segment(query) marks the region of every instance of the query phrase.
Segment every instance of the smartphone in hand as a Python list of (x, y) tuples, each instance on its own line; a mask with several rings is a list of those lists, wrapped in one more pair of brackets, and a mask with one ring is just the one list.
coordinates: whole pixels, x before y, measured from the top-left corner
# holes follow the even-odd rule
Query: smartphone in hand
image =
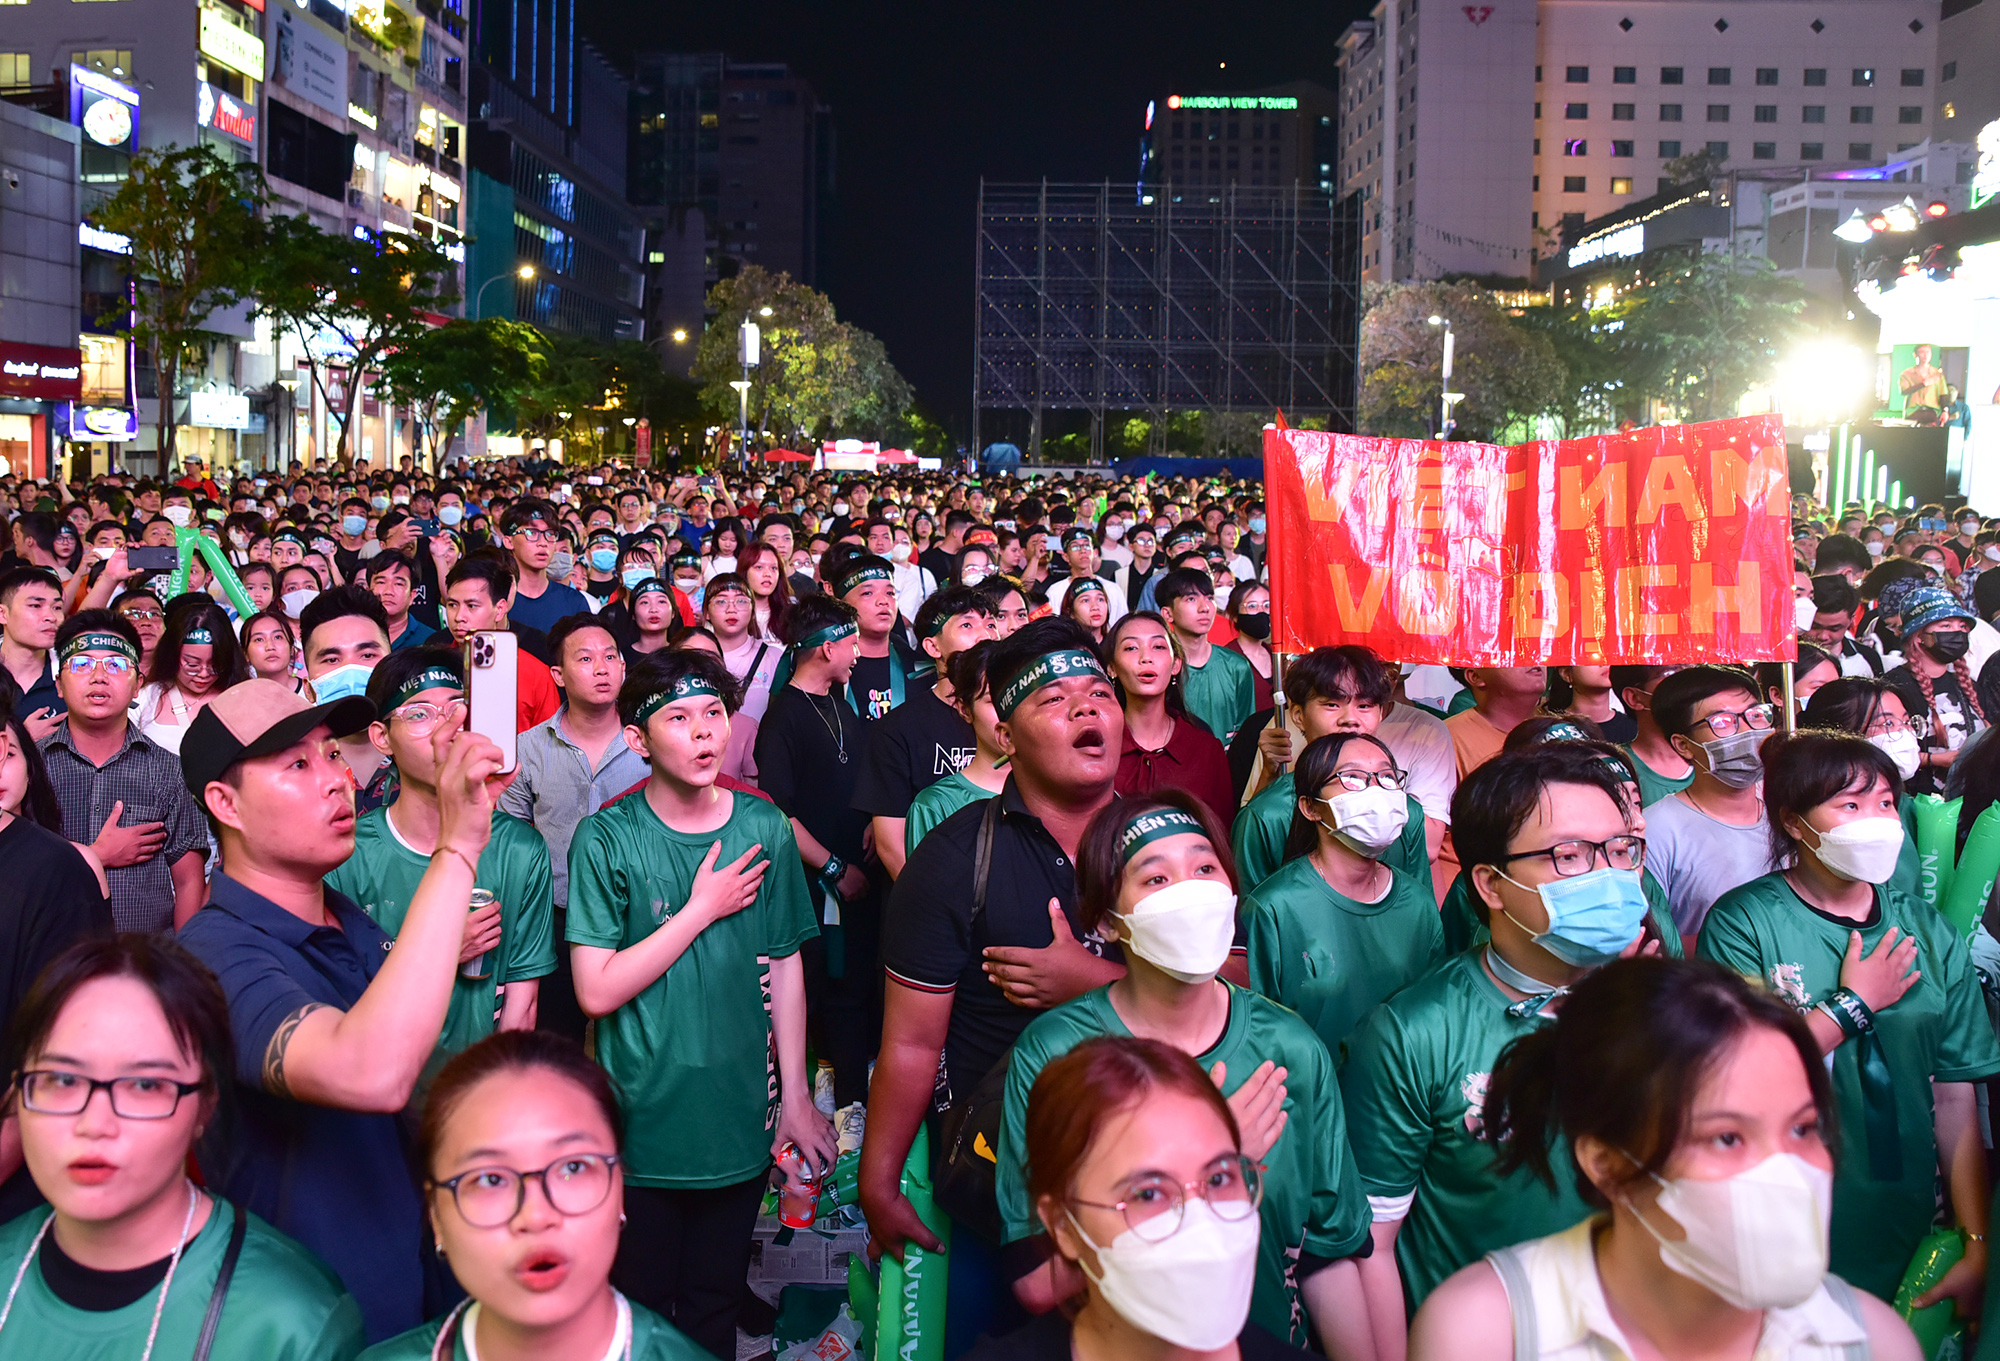
[(518, 639), (508, 631), (484, 631), (474, 633), (465, 645), (468, 703), (468, 729), (492, 741), (502, 752), (501, 772), (512, 772), (517, 765), (518, 689)]

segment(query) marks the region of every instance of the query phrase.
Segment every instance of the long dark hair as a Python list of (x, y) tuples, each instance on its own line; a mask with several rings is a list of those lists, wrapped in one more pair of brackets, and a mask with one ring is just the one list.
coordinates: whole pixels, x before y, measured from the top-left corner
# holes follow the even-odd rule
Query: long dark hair
[[(769, 598), (770, 615), (765, 630), (771, 637), (780, 637), (783, 624), (795, 602), (790, 583), (790, 566), (774, 546), (758, 538), (750, 542), (737, 556), (737, 574), (747, 583), (747, 568), (761, 555), (770, 554), (778, 568), (776, 584)], [(754, 608), (755, 595), (752, 590), (753, 604), (752, 629), (756, 631)]]
[(1107, 805), (1094, 815), (1080, 839), (1075, 859), (1078, 882), (1078, 925), (1086, 931), (1094, 930), (1116, 907), (1125, 862), (1120, 850), (1121, 836), (1134, 819), (1146, 813), (1170, 809), (1192, 816), (1201, 826), (1233, 888), (1238, 880), (1227, 831), (1203, 802), (1184, 789), (1163, 787), (1142, 795), (1130, 796)]
[(206, 628), (212, 636), (212, 667), (215, 677), (215, 693), (249, 678), (249, 669), (235, 632), (226, 613), (211, 601), (203, 598), (188, 601), (175, 607), (165, 619), (165, 629), (155, 650), (147, 679), (164, 690), (177, 684), (179, 661), (189, 633), (199, 628)]
[(1380, 738), (1373, 735), (1350, 731), (1326, 734), (1308, 744), (1295, 766), (1294, 787), (1296, 794), (1282, 859), (1287, 862), (1308, 854), (1317, 846), (1319, 825), (1308, 818), (1297, 808), (1297, 800), (1318, 797), (1320, 791), (1332, 778), (1345, 746), (1357, 740), (1373, 744), (1388, 757), (1392, 766), (1401, 769), (1393, 752)]
[(1123, 632), (1134, 622), (1150, 622), (1163, 630), (1174, 658), (1180, 663), (1180, 670), (1171, 677), (1164, 697), (1168, 712), (1178, 718), (1190, 718), (1185, 699), (1186, 657), (1173, 629), (1158, 611), (1135, 610), (1127, 613), (1107, 627), (1103, 641), (1096, 645), (1099, 658), (1111, 678), (1121, 709), (1128, 707), (1129, 699), (1117, 677), (1115, 662), (1117, 647)]
[(28, 733), (22, 720), (9, 707), (4, 716), (6, 729), (17, 749), (22, 752), (27, 775), (27, 783), (21, 807), (17, 815), (39, 826), (59, 834), (63, 832), (62, 811), (41, 752)]
[[(1643, 956), (1609, 962), (1577, 984), (1552, 1023), (1510, 1042), (1494, 1064), (1484, 1105), (1481, 1137), (1495, 1146), (1502, 1174), (1525, 1167), (1553, 1189), (1557, 1183), (1552, 1151), (1559, 1135), (1568, 1147), (1587, 1134), (1636, 1160), (1627, 1181), (1661, 1173), (1682, 1139), (1700, 1086), (1742, 1034), (1759, 1025), (1781, 1034), (1797, 1050), (1826, 1139), (1831, 1143), (1835, 1110), (1830, 1081), (1817, 1044), (1798, 1013), (1782, 999), (1712, 962)], [(1610, 1202), (1576, 1167), (1577, 1190), (1586, 1202), (1603, 1209)]]
[(1903, 704), (1903, 694), (1892, 682), (1876, 677), (1855, 677), (1843, 676), (1827, 683), (1816, 691), (1807, 703), (1801, 719), (1801, 726), (1842, 730), (1864, 737), (1879, 713), (1884, 695), (1893, 695)]

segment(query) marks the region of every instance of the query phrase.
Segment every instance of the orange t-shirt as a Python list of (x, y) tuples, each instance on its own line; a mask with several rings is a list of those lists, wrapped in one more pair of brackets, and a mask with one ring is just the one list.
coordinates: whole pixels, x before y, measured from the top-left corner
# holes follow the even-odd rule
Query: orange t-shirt
[[(1499, 754), (1504, 744), (1505, 735), (1475, 708), (1464, 710), (1446, 719), (1445, 724), (1453, 743), (1459, 780), (1463, 781), (1470, 772)], [(1448, 828), (1433, 866), (1434, 888), (1441, 903), (1462, 868)]]

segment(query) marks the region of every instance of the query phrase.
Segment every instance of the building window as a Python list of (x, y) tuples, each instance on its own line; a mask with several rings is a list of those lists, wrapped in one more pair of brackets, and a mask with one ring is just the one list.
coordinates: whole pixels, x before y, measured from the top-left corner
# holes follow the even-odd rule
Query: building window
[(1754, 121), (1758, 123), (1768, 123), (1775, 124), (1778, 120), (1777, 105), (1757, 105), (1754, 109)]
[(1822, 142), (1801, 143), (1800, 156), (1801, 161), (1816, 161), (1824, 158), (1824, 147)]
[(1948, 119), (1954, 119), (1956, 115), (1955, 103), (1952, 101), (1945, 101), (1941, 106), (1941, 113), (1943, 118)]
[(1564, 110), (1564, 116), (1566, 120), (1583, 120), (1589, 117), (1589, 107), (1587, 103), (1573, 103), (1565, 103)]
[(1658, 156), (1663, 159), (1673, 159), (1679, 157), (1682, 153), (1682, 143), (1677, 140), (1663, 140), (1658, 143)]
[(1823, 68), (1807, 68), (1804, 72), (1803, 84), (1809, 87), (1827, 85), (1827, 70)]
[(1941, 72), (1941, 80), (1948, 81), (1955, 79), (1957, 74), (1957, 63), (1953, 61), (1944, 63)]
[(1539, 175), (1532, 176), (1531, 190), (1534, 192), (1539, 192)]
[(1619, 66), (1614, 68), (1613, 76), (1614, 84), (1636, 84), (1636, 68), (1629, 66)]
[(1565, 157), (1580, 157), (1588, 154), (1588, 145), (1586, 139), (1569, 139), (1565, 141), (1563, 153)]
[(0, 52), (0, 88), (12, 88), (25, 87), (32, 84), (32, 53), (22, 53)]
[(1534, 78), (1536, 83), (1540, 83), (1543, 79), (1542, 68), (1539, 64), (1535, 68)]
[(1850, 142), (1848, 146), (1847, 159), (1864, 162), (1873, 160), (1872, 143), (1858, 142)]
[(1903, 68), (1900, 72), (1900, 86), (1908, 88), (1920, 88), (1924, 86), (1925, 71), (1921, 68)]
[(1779, 68), (1756, 68), (1756, 84), (1760, 86), (1777, 86), (1779, 82)]
[(1635, 104), (1623, 103), (1612, 105), (1612, 121), (1635, 121)]
[(1542, 116), (1542, 104), (1538, 101), (1534, 103), (1533, 112), (1534, 119), (1540, 119)]
[(1729, 143), (1725, 141), (1710, 141), (1706, 143), (1707, 152), (1719, 159), (1727, 160), (1729, 156)]
[(1873, 118), (1873, 106), (1850, 106), (1850, 124), (1872, 124)]
[(1753, 146), (1753, 159), (1760, 160), (1776, 160), (1776, 144), (1771, 142), (1755, 142)]
[(126, 82), (132, 79), (133, 64), (131, 50), (93, 49), (73, 52), (70, 59), (75, 64)]
[(1629, 140), (1612, 140), (1611, 145), (1611, 157), (1616, 158), (1631, 158), (1634, 154), (1634, 143)]
[(1898, 120), (1899, 124), (1921, 124), (1923, 120), (1923, 110), (1921, 106), (1899, 106)]
[(1802, 110), (1802, 121), (1808, 124), (1815, 124), (1824, 123), (1826, 110), (1824, 105), (1805, 105)]
[(1730, 106), (1725, 104), (1711, 104), (1706, 106), (1706, 121), (1713, 123), (1730, 121)]
[(1537, 156), (1540, 154), (1541, 144), (1541, 139), (1537, 138), (1533, 140), (1533, 154)]
[(1731, 68), (1723, 67), (1710, 67), (1707, 72), (1707, 83), (1711, 86), (1727, 86), (1731, 84)]
[(1586, 192), (1584, 176), (1568, 176), (1564, 178), (1563, 187), (1563, 193), (1582, 193)]
[(1589, 66), (1572, 65), (1566, 67), (1566, 73), (1565, 77), (1566, 83), (1589, 83)]
[(1875, 82), (1875, 72), (1873, 68), (1853, 68), (1851, 75), (1851, 84), (1856, 87), (1872, 87)]
[(1539, 229), (1539, 212), (1531, 212), (1531, 229)]
[(1682, 105), (1678, 104), (1660, 104), (1659, 120), (1665, 122), (1677, 122), (1682, 121)]
[(1660, 75), (1660, 83), (1664, 85), (1679, 85), (1683, 83), (1683, 67), (1662, 67)]
[(1615, 195), (1630, 195), (1633, 191), (1633, 180), (1629, 177), (1613, 177), (1611, 181), (1611, 192)]

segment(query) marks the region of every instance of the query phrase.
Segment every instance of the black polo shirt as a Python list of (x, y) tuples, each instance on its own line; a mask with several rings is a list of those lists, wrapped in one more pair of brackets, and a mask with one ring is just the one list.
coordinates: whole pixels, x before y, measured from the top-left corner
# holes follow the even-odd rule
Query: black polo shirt
[(263, 1086), (263, 1064), (272, 1036), (287, 1019), (311, 1003), (351, 1010), (379, 970), (393, 940), (351, 900), (327, 889), (324, 902), (337, 927), (314, 927), (220, 872), (211, 881), (210, 902), (181, 929), (179, 940), (217, 975), (227, 998), (237, 1054), (237, 1115), (233, 1137), (220, 1136), (220, 1121), (198, 1152), (208, 1184), (303, 1244), (336, 1272), (361, 1309), (371, 1343), (418, 1326), (426, 1313), (422, 1209), (398, 1115), (339, 1110), (274, 1095)]
[(57, 691), (54, 654), (52, 649), (35, 684), (24, 692), (15, 709), (15, 715), (25, 721), (44, 710), (60, 715), (67, 713), (67, 705)]
[[(983, 973), (983, 950), (988, 947), (1046, 948), (1053, 942), (1048, 903), (1057, 898), (1077, 935), (1076, 876), (1068, 854), (1024, 804), (1011, 776), (999, 796), (1003, 812), (995, 833), (984, 915), (973, 922), (975, 844), (989, 799), (978, 801), (952, 815), (926, 834), (908, 860), (891, 893), (884, 917), (881, 952), (885, 970), (898, 982), (923, 992), (955, 994), (944, 1057), (946, 1082), (954, 1096), (964, 1098), (1040, 1012), (1013, 1004)], [(1094, 953), (1122, 961), (1118, 948), (1089, 937), (1084, 942)]]

